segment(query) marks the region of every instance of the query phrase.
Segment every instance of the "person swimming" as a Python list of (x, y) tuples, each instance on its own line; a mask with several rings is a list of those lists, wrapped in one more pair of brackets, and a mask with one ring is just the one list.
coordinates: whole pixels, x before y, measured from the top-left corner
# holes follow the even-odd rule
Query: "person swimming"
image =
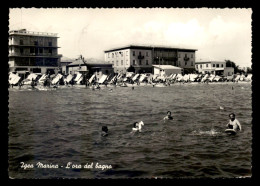
[(141, 122), (135, 122), (133, 125), (132, 131), (133, 129), (133, 131), (137, 131), (141, 132), (142, 126), (144, 126), (144, 125), (143, 121), (139, 121)]
[(173, 120), (173, 116), (172, 118), (171, 113), (170, 111), (167, 111), (167, 116), (164, 117), (164, 120)]
[(234, 113), (230, 113), (232, 114), (229, 114), (229, 118), (230, 118), (228, 125), (227, 123), (227, 128), (230, 129), (232, 129), (236, 131), (238, 130), (242, 131), (242, 128), (240, 122), (235, 118), (235, 114)]
[(109, 135), (108, 134), (108, 127), (106, 126), (102, 126), (102, 134), (100, 135), (105, 136)]

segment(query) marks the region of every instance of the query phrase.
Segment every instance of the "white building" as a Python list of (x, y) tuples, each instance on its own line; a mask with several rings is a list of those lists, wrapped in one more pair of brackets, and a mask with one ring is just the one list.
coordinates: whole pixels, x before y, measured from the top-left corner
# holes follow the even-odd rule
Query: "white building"
[(130, 45), (128, 46), (112, 49), (105, 51), (105, 61), (112, 64), (114, 69), (114, 73), (126, 73), (127, 69), (132, 66), (136, 73), (152, 73), (153, 67), (152, 65), (171, 65), (179, 67), (189, 71), (195, 71), (195, 53), (196, 49), (188, 49), (168, 47), (158, 46), (144, 46)]
[(205, 62), (196, 62), (195, 69), (200, 73), (204, 74), (208, 73), (216, 75), (220, 75), (229, 76), (234, 74), (234, 68), (232, 67), (226, 67), (226, 62), (216, 61), (207, 61)]
[(182, 71), (183, 69), (179, 67), (177, 67), (170, 65), (153, 65), (154, 69), (154, 74), (161, 76), (165, 76), (163, 75), (169, 76), (171, 74), (182, 74)]

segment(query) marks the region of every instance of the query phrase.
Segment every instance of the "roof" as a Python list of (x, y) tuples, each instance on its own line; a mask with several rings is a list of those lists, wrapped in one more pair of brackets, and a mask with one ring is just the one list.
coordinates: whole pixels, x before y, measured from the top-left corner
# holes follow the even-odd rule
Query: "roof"
[(168, 69), (182, 69), (182, 68), (170, 65), (152, 65), (156, 68), (165, 69), (163, 70)]
[(201, 61), (199, 62), (195, 62), (195, 64), (201, 64), (214, 63), (227, 63), (224, 61)]
[(86, 62), (87, 65), (111, 65), (112, 67), (112, 64), (104, 61), (92, 58), (87, 58), (89, 59), (85, 59), (85, 64), (81, 59), (74, 60), (72, 63), (68, 64), (68, 66), (74, 66), (81, 65), (85, 65)]
[(57, 37), (57, 33), (40, 32), (31, 31), (27, 31), (26, 29), (20, 29), (18, 30), (11, 30), (9, 31), (9, 35), (20, 35), (35, 36), (50, 37)]
[(164, 46), (162, 46), (156, 45), (158, 46), (140, 45), (127, 45), (125, 46), (114, 48), (107, 50), (104, 51), (105, 53), (108, 52), (116, 51), (126, 49), (150, 49), (148, 50), (155, 49), (171, 49), (185, 51), (197, 51), (197, 49), (179, 48), (181, 47)]

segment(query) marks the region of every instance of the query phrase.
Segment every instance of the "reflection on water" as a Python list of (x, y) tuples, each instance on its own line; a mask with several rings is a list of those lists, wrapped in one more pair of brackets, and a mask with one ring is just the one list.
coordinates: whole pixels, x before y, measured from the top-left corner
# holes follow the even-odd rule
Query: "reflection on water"
[[(130, 86), (122, 88), (118, 87), (110, 91), (110, 87), (94, 91), (88, 88), (82, 87), (59, 88), (51, 91), (36, 91), (9, 89), (9, 173), (11, 178), (55, 178), (59, 177), (68, 178), (150, 178), (155, 177), (178, 178), (182, 177), (186, 178), (203, 177), (217, 178), (222, 177), (229, 178), (243, 176), (251, 176), (251, 119), (252, 110), (251, 103), (251, 84), (247, 83), (236, 84), (224, 83), (220, 84), (178, 84), (168, 87), (161, 88), (145, 87), (136, 87), (133, 91)], [(228, 121), (228, 115), (231, 111), (235, 113), (242, 126), (243, 132), (236, 135), (227, 135), (223, 132)], [(39, 162), (47, 164), (57, 164), (65, 167), (56, 169), (38, 169), (24, 170), (20, 168), (20, 162), (35, 164)], [(113, 169), (64, 169), (69, 161), (75, 164), (92, 164), (111, 165)], [(142, 132), (131, 133), (134, 121), (144, 121)], [(172, 112), (174, 119), (166, 122), (162, 120), (168, 110)], [(106, 138), (101, 136), (101, 129), (103, 125), (108, 126), (109, 134)]]

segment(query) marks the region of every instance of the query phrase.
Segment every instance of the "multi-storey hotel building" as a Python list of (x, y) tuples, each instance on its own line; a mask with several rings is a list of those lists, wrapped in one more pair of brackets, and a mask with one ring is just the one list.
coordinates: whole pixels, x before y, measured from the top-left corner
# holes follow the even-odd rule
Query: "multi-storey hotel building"
[(171, 65), (183, 68), (185, 70), (188, 72), (195, 70), (195, 55), (196, 49), (191, 49), (173, 48), (169, 47), (149, 46), (143, 46), (131, 45), (123, 47), (107, 50), (105, 52), (105, 61), (113, 64), (114, 72), (117, 73), (125, 73), (131, 65), (134, 68), (136, 73), (151, 73), (153, 68), (152, 69), (152, 65)]
[(20, 30), (13, 30), (9, 32), (9, 68), (11, 72), (18, 71), (27, 71), (35, 73), (44, 73), (48, 72), (53, 73), (58, 71), (60, 59), (62, 55), (59, 55), (58, 53), (57, 38), (58, 40), (57, 34), (51, 33), (36, 32), (26, 31), (26, 29), (22, 29)]

